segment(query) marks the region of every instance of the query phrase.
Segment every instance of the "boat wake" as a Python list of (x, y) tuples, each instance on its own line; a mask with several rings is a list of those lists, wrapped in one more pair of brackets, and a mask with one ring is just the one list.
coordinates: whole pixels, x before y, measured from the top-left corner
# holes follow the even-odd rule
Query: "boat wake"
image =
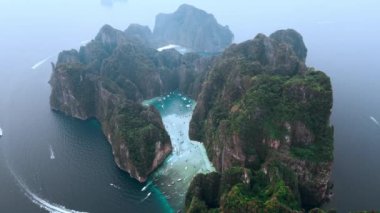
[(110, 186), (116, 189), (120, 190), (121, 188), (121, 187), (116, 185), (112, 183), (110, 183)]
[(90, 40), (83, 40), (85, 41), (81, 41), (80, 44), (81, 45), (83, 46), (88, 44), (88, 43), (92, 41)]
[(85, 213), (83, 212), (77, 211), (65, 208), (64, 206), (49, 202), (49, 201), (43, 199), (37, 195), (32, 192), (27, 186), (13, 171), (14, 170), (9, 169), (13, 177), (16, 179), (17, 183), (23, 191), (30, 201), (37, 205), (42, 209), (44, 209), (52, 213)]
[(145, 191), (152, 183), (152, 181), (148, 182), (141, 190), (141, 191)]
[(142, 203), (143, 202), (150, 197), (151, 193), (152, 192), (149, 192), (146, 197), (141, 200), (140, 202)]
[(380, 123), (372, 116), (370, 116), (370, 119), (378, 126), (380, 126)]
[(55, 159), (54, 151), (53, 150), (52, 146), (51, 144), (49, 148), (50, 152), (50, 159), (53, 159), (51, 160)]
[(162, 51), (166, 50), (173, 49), (177, 50), (179, 53), (184, 54), (190, 52), (190, 50), (186, 48), (179, 45), (171, 44), (164, 46), (157, 49), (157, 51), (161, 52)]
[(37, 68), (43, 64), (51, 58), (53, 56), (50, 56), (38, 62), (34, 65), (32, 67), (33, 70), (37, 69)]
[(165, 50), (179, 48), (180, 46), (179, 45), (171, 44), (164, 46), (157, 49), (157, 51), (159, 51), (160, 52)]

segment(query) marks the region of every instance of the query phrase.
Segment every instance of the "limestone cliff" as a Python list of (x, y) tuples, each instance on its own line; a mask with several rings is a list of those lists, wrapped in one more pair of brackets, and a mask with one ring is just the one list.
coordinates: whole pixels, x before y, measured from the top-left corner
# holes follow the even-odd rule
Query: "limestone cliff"
[(64, 51), (60, 53), (50, 81), (52, 88), (50, 103), (52, 109), (80, 119), (96, 118), (101, 124), (103, 131), (111, 144), (116, 164), (142, 183), (161, 164), (172, 149), (170, 139), (164, 128), (159, 113), (153, 108), (143, 107), (140, 102), (176, 90), (198, 100), (191, 122), (189, 135), (192, 139), (204, 142), (208, 155), (218, 172), (195, 177), (186, 196), (186, 210), (190, 212), (213, 210), (228, 212), (292, 212), (320, 205), (328, 198), (333, 146), (333, 129), (329, 122), (332, 105), (332, 91), (330, 79), (323, 72), (307, 67), (305, 63), (307, 52), (301, 35), (293, 30), (280, 30), (269, 36), (259, 34), (252, 40), (230, 46), (221, 55), (207, 56), (195, 53), (181, 54), (174, 50), (156, 51), (157, 46), (173, 43), (188, 47), (197, 52), (220, 52), (232, 42), (232, 34), (227, 27), (220, 26), (212, 15), (188, 5), (183, 5), (172, 15), (158, 15), (153, 34), (148, 27), (133, 25), (123, 32), (106, 25), (99, 32), (95, 39), (79, 50)]
[(129, 39), (139, 42), (148, 46), (153, 47), (158, 46), (155, 44), (155, 40), (152, 32), (148, 26), (144, 26), (137, 24), (132, 24), (128, 26), (128, 27), (124, 32)]
[[(124, 84), (120, 86), (112, 82), (106, 77), (93, 72), (92, 70), (88, 70), (89, 66), (80, 62), (79, 58), (75, 59), (79, 62), (63, 63), (62, 58), (67, 57), (68, 52), (62, 52), (60, 56), (52, 77), (50, 83), (52, 85), (51, 104), (52, 109), (60, 111), (68, 115), (81, 119), (96, 118), (101, 124), (104, 133), (112, 146), (113, 153), (115, 157), (115, 161), (120, 168), (130, 173), (130, 175), (140, 181), (145, 181), (147, 177), (165, 158), (171, 151), (171, 145), (170, 140), (163, 126), (159, 113), (154, 108), (145, 108), (133, 101), (142, 97), (141, 93), (136, 85), (125, 79)], [(131, 88), (129, 91), (122, 91), (122, 86)]]
[(161, 47), (170, 44), (176, 44), (190, 49), (196, 52), (220, 52), (230, 45), (233, 39), (233, 35), (227, 26), (222, 26), (218, 24), (214, 16), (192, 6), (184, 4), (179, 7), (178, 10), (171, 14), (161, 14), (157, 15), (155, 25), (153, 32), (154, 36)]
[(69, 115), (83, 120), (91, 118), (95, 118), (101, 123), (103, 131), (111, 144), (116, 163), (122, 169), (129, 172), (131, 176), (142, 182), (146, 180), (149, 174), (160, 165), (172, 149), (169, 137), (164, 128), (159, 113), (153, 108), (145, 108), (140, 104), (143, 100), (155, 97), (177, 89), (195, 98), (200, 91), (200, 83), (207, 69), (213, 58), (203, 58), (195, 54), (182, 55), (173, 50), (159, 52), (138, 40), (133, 35), (138, 34), (139, 30), (127, 30), (128, 33), (117, 30), (106, 24), (99, 32), (95, 39), (78, 51), (74, 50), (60, 52), (57, 63), (53, 67), (53, 72), (50, 82), (52, 89), (50, 100), (51, 108)]
[[(235, 167), (246, 169), (253, 172), (253, 178), (241, 178), (231, 184), (230, 190), (216, 190), (220, 197), (218, 206), (208, 204), (207, 199), (202, 201), (202, 197), (189, 195), (187, 209), (204, 206), (208, 208), (219, 208), (225, 212), (233, 212), (242, 207), (245, 212), (268, 211), (273, 208), (288, 210), (297, 210), (302, 206), (306, 208), (319, 205), (327, 199), (331, 169), (333, 142), (333, 130), (329, 123), (332, 104), (332, 90), (330, 80), (323, 72), (305, 66), (306, 49), (301, 36), (295, 30), (282, 30), (274, 33), (269, 37), (259, 33), (253, 40), (229, 47), (216, 62), (205, 78), (190, 125), (190, 137), (195, 140), (204, 141), (209, 157), (222, 175)], [(201, 182), (193, 184), (192, 188), (203, 188)], [(261, 184), (254, 182), (261, 178), (263, 179)], [(283, 197), (277, 194), (279, 189)], [(193, 201), (195, 206), (190, 206)], [(245, 177), (242, 173), (239, 177)], [(264, 193), (262, 197), (257, 195)]]

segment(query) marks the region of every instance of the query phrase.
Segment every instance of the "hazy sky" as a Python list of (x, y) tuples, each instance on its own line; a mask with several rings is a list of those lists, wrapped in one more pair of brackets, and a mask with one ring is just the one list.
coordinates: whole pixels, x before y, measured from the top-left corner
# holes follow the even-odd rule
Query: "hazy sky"
[(135, 0), (128, 1), (130, 15), (129, 19), (136, 22), (147, 23), (153, 27), (154, 15), (160, 12), (169, 12), (173, 11), (181, 4), (185, 2), (206, 10), (214, 14), (219, 22), (224, 25), (229, 25), (235, 34), (236, 41), (241, 41), (252, 37), (258, 32), (269, 33), (276, 29), (283, 28), (300, 28), (304, 25), (327, 25), (333, 22), (349, 22), (367, 19), (370, 21), (377, 16), (377, 24), (379, 20), (380, 5), (379, 1), (370, 0), (360, 1), (342, 1), (320, 0), (316, 1), (294, 0), (289, 1), (279, 0), (259, 1), (261, 0), (237, 0), (231, 1), (209, 0), (193, 0), (189, 1), (177, 0), (160, 0), (150, 1), (147, 5), (147, 1)]
[[(301, 29), (306, 25), (310, 26), (327, 25), (337, 22), (346, 23), (365, 21), (369, 26), (375, 22), (379, 24), (380, 5), (379, 1), (373, 0), (348, 1), (338, 0), (333, 1), (329, 0), (308, 1), (302, 0), (270, 0), (266, 1), (256, 0), (235, 0), (231, 1), (209, 0), (191, 0), (187, 1), (181, 0), (151, 0), (147, 1), (139, 0), (80, 0), (76, 1), (58, 0), (37, 0), (33, 1), (27, 0), (2, 0), (0, 3), (0, 24), (3, 25), (4, 21), (28, 27), (33, 26), (33, 24), (43, 24), (47, 22), (53, 22), (61, 23), (60, 19), (64, 19), (69, 20), (68, 25), (75, 27), (76, 23), (88, 23), (91, 30), (94, 23), (100, 25), (107, 23), (123, 29), (130, 23), (138, 23), (148, 25), (152, 28), (154, 24), (155, 15), (161, 12), (173, 12), (177, 7), (183, 3), (188, 3), (214, 14), (219, 22), (224, 25), (229, 25), (231, 29), (235, 34), (236, 41), (241, 41), (252, 37), (258, 32), (270, 33), (276, 29), (283, 28), (297, 28)], [(117, 6), (111, 7), (114, 3)], [(108, 5), (102, 8), (101, 5)]]
[[(80, 42), (94, 38), (102, 25), (109, 24), (116, 28), (124, 30), (132, 23), (137, 23), (154, 27), (155, 16), (159, 13), (171, 13), (184, 3), (190, 4), (214, 14), (220, 24), (229, 26), (235, 35), (235, 42), (241, 42), (248, 39), (252, 39), (257, 33), (264, 33), (268, 35), (278, 29), (293, 28), (301, 33), (309, 50), (307, 62), (325, 70), (331, 70), (332, 58), (340, 54), (334, 60), (343, 60), (333, 64), (345, 66), (351, 63), (359, 69), (361, 64), (373, 65), (371, 70), (379, 66), (373, 56), (380, 55), (380, 1), (374, 0), (358, 0), (354, 1), (342, 0), (316, 0), (312, 1), (300, 0), (238, 0), (230, 1), (206, 0), (94, 0), (0, 0), (0, 48), (9, 50), (0, 52), (0, 60), (4, 62), (10, 61), (6, 58), (24, 57), (25, 60), (35, 61), (48, 55), (56, 54), (63, 49), (76, 48), (80, 47)], [(351, 60), (358, 54), (362, 55), (359, 62)], [(13, 64), (7, 65), (12, 68)], [(337, 66), (337, 70), (342, 68)]]
[[(258, 33), (270, 34), (276, 30), (286, 28), (294, 28), (302, 34), (309, 49), (324, 51), (323, 48), (333, 43), (337, 45), (356, 44), (364, 42), (372, 46), (360, 45), (356, 47), (364, 50), (368, 48), (380, 48), (379, 42), (380, 34), (379, 28), (380, 24), (380, 1), (374, 0), (351, 1), (337, 0), (333, 1), (329, 0), (308, 1), (302, 0), (237, 0), (231, 1), (209, 0), (145, 0), (33, 0), (0, 0), (0, 7), (0, 48), (25, 48), (25, 45), (31, 45), (29, 39), (33, 39), (37, 52), (51, 51), (53, 45), (55, 52), (72, 47), (77, 47), (79, 41), (92, 39), (103, 24), (109, 24), (124, 31), (130, 23), (137, 23), (149, 26), (153, 28), (156, 15), (161, 12), (168, 13), (175, 11), (182, 3), (191, 4), (213, 14), (222, 25), (228, 25), (235, 35), (235, 42), (240, 42), (252, 38)], [(10, 44), (9, 39), (17, 41)], [(55, 45), (51, 44), (54, 37)]]

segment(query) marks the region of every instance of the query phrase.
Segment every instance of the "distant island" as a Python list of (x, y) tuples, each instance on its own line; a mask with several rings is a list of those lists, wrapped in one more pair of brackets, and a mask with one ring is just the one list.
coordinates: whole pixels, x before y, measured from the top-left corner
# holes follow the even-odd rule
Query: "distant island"
[[(333, 101), (331, 82), (326, 74), (305, 65), (307, 50), (299, 33), (291, 29), (277, 31), (269, 36), (259, 34), (254, 39), (238, 44), (232, 44), (233, 35), (227, 26), (220, 25), (212, 15), (189, 5), (182, 5), (172, 14), (161, 14), (156, 17), (156, 25), (152, 32), (147, 26), (132, 24), (124, 32), (107, 25), (103, 26), (94, 40), (77, 50), (64, 51), (59, 54), (58, 61), (53, 66), (53, 72), (50, 82), (52, 89), (50, 104), (52, 109), (82, 120), (96, 118), (112, 147), (113, 155), (118, 166), (140, 182), (146, 181), (149, 175), (156, 170), (172, 151), (171, 141), (164, 127), (159, 113), (155, 108), (142, 106), (142, 101), (163, 95), (176, 90), (196, 100), (197, 104), (190, 125), (190, 138), (204, 143), (209, 158), (218, 172), (199, 174), (194, 178), (186, 195), (185, 212), (292, 212), (318, 207), (329, 198), (331, 185), (329, 181), (333, 158), (333, 129), (329, 121)], [(182, 52), (170, 47), (180, 47), (187, 50)]]

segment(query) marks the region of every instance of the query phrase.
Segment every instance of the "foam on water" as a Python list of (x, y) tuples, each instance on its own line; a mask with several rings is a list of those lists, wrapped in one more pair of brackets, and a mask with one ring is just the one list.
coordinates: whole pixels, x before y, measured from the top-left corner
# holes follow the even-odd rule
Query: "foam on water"
[(372, 116), (370, 116), (370, 118), (376, 125), (380, 126), (380, 123)]
[(6, 165), (12, 176), (16, 181), (17, 186), (21, 189), (25, 196), (33, 203), (43, 209), (51, 213), (87, 213), (82, 211), (78, 211), (66, 208), (65, 206), (54, 203), (42, 198), (36, 194), (32, 192), (26, 184), (14, 171), (10, 166), (7, 158), (5, 159)]
[(189, 52), (191, 51), (187, 48), (183, 47), (179, 45), (174, 44), (170, 44), (165, 46), (164, 46), (157, 49), (157, 51), (161, 52), (162, 51), (171, 49), (175, 49), (177, 51), (181, 54), (184, 54)]
[(147, 182), (149, 183), (145, 185), (141, 190), (141, 191), (145, 191), (152, 183), (152, 181), (149, 181), (151, 182)]
[(50, 155), (50, 159), (53, 159), (51, 160), (55, 159), (55, 155), (51, 144), (49, 147)]
[(121, 187), (116, 185), (112, 183), (110, 183), (110, 186), (116, 189), (120, 190), (121, 188)]
[(162, 51), (170, 49), (174, 49), (180, 47), (179, 45), (171, 44), (164, 46), (157, 49), (157, 51), (161, 52)]
[(72, 210), (65, 207), (61, 205), (49, 202), (49, 201), (42, 198), (32, 192), (28, 187), (14, 172), (11, 168), (9, 168), (10, 172), (17, 182), (18, 185), (22, 190), (28, 199), (32, 202), (37, 205), (41, 208), (47, 210), (48, 212), (55, 213), (83, 213), (80, 211)]
[(140, 202), (143, 202), (150, 197), (151, 193), (152, 192), (149, 192), (146, 197), (141, 200)]
[(91, 40), (83, 40), (85, 41), (81, 41), (80, 44), (81, 45), (83, 46), (89, 43)]
[(32, 69), (35, 70), (36, 69), (47, 61), (51, 58), (53, 57), (51, 56), (48, 57), (38, 62), (32, 66)]

